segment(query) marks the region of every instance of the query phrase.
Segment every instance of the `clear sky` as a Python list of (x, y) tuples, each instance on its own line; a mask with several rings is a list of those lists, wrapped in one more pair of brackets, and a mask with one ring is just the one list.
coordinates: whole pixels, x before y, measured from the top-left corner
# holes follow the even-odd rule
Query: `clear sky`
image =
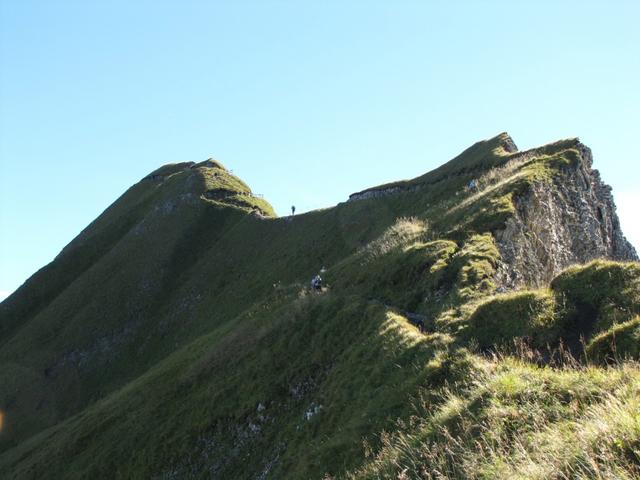
[(361, 188), (422, 174), (446, 161), (476, 141), (508, 131), (522, 150), (574, 135), (591, 147), (604, 180), (612, 185), (626, 235), (640, 247), (638, 143), (640, 139), (640, 3), (636, 1), (397, 1), (391, 2), (131, 1), (0, 0), (0, 296), (12, 291), (44, 264), (132, 184), (159, 166), (170, 162), (218, 158), (285, 215), (293, 203), (299, 212), (334, 205)]

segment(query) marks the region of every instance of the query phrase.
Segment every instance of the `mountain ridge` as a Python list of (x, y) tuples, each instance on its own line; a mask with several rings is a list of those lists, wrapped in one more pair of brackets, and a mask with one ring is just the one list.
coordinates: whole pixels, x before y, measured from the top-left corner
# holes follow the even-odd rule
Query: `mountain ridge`
[[(3, 366), (0, 405), (5, 421), (0, 437), (0, 471), (10, 478), (95, 476), (105, 478), (320, 478), (324, 475), (359, 475), (357, 468), (374, 468), (358, 447), (362, 438), (387, 453), (379, 433), (408, 418), (413, 405), (405, 399), (458, 384), (460, 395), (467, 395), (477, 363), (490, 378), (491, 361), (471, 347), (502, 348), (521, 338), (533, 348), (556, 345), (583, 333), (594, 356), (608, 362), (611, 335), (633, 339), (640, 287), (637, 255), (620, 230), (611, 193), (592, 166), (591, 152), (574, 138), (520, 153), (506, 132), (469, 148), (452, 160), (416, 179), (373, 187), (336, 206), (291, 217), (276, 217), (270, 205), (216, 160), (165, 165), (141, 179), (66, 246), (58, 256), (0, 305), (0, 362)], [(591, 298), (578, 286), (603, 278), (618, 279), (598, 299)], [(322, 268), (329, 287), (321, 296), (308, 291), (307, 281)], [(507, 318), (504, 323), (485, 328), (495, 318)], [(261, 454), (249, 461), (247, 455), (259, 448)], [(410, 323), (422, 320), (423, 334)], [(634, 355), (632, 339), (624, 354)], [(443, 405), (431, 399), (433, 412)], [(602, 262), (601, 258), (632, 263)]]

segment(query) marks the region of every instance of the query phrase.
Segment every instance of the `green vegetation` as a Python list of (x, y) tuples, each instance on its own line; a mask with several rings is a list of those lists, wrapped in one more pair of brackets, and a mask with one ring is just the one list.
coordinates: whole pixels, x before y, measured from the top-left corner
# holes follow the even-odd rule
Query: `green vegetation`
[(459, 384), (444, 391), (444, 401), (435, 408), (429, 403), (420, 403), (417, 408), (423, 413), (413, 418), (415, 423), (408, 428), (400, 426), (395, 434), (383, 436), (383, 447), (355, 472), (346, 476), (350, 479), (411, 478), (491, 479), (506, 478), (542, 479), (548, 478), (605, 479), (635, 479), (640, 475), (640, 423), (640, 369), (637, 364), (627, 364), (605, 369), (572, 367), (560, 369), (540, 368), (517, 359), (503, 358), (498, 362), (488, 363), (476, 373), (471, 385)]
[(615, 362), (628, 359), (640, 360), (640, 316), (636, 316), (635, 318), (626, 322), (617, 324), (605, 331), (595, 336), (587, 345), (586, 352), (589, 358), (597, 362)]
[[(291, 218), (277, 218), (270, 205), (215, 160), (164, 166), (133, 186), (46, 266), (0, 306), (0, 478), (301, 478), (401, 479), (422, 478), (637, 478), (640, 474), (640, 368), (637, 364), (640, 329), (640, 265), (600, 260), (566, 269), (545, 289), (502, 292), (496, 274), (501, 261), (494, 235), (515, 212), (514, 200), (534, 183), (550, 183), (581, 162), (574, 138), (518, 156), (507, 134), (475, 145), (441, 167), (412, 181), (396, 183), (405, 193), (346, 203)], [(307, 282), (324, 266), (325, 291), (311, 294)], [(469, 180), (478, 179), (479, 189), (470, 192)]]
[(571, 305), (573, 316), (577, 321), (593, 323), (596, 330), (603, 330), (611, 326), (628, 320), (640, 313), (640, 266), (636, 263), (619, 263), (600, 260), (589, 263), (589, 268), (577, 266), (568, 269), (555, 279), (551, 285), (553, 289), (566, 298)]
[[(562, 339), (575, 355), (581, 355), (583, 347), (580, 342), (594, 338), (587, 346), (587, 351), (593, 360), (612, 359), (617, 352), (622, 356), (637, 357), (635, 320), (627, 321), (637, 315), (640, 310), (640, 266), (636, 263), (625, 263), (597, 260), (585, 265), (569, 267), (551, 282), (551, 290), (522, 291), (490, 297), (475, 310), (468, 320), (464, 335), (467, 340), (474, 339), (481, 348), (503, 347), (513, 345), (515, 341), (524, 340), (531, 347), (539, 349), (558, 345)], [(616, 350), (615, 340), (620, 336), (620, 351)]]
[(554, 297), (547, 291), (522, 291), (495, 297), (478, 306), (469, 319), (468, 326), (464, 333), (465, 338), (476, 340), (481, 348), (509, 345), (517, 338), (527, 339), (530, 344), (537, 348), (542, 348), (546, 345), (557, 341), (562, 332), (555, 311), (556, 305)]

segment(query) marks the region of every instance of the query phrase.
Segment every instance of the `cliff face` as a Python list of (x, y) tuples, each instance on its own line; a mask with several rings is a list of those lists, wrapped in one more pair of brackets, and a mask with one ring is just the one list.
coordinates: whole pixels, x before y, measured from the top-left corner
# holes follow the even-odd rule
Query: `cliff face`
[(592, 169), (593, 160), (591, 150), (579, 142), (574, 147), (579, 154), (576, 160), (553, 176), (550, 182), (535, 182), (522, 194), (513, 198), (515, 210), (514, 215), (506, 221), (504, 228), (493, 233), (502, 257), (497, 274), (499, 281), (504, 287), (511, 288), (527, 285), (541, 286), (547, 283), (562, 270), (572, 264), (584, 263), (596, 258), (605, 258), (624, 261), (638, 259), (635, 249), (625, 238), (621, 230), (610, 186), (606, 185), (601, 179), (598, 170)]

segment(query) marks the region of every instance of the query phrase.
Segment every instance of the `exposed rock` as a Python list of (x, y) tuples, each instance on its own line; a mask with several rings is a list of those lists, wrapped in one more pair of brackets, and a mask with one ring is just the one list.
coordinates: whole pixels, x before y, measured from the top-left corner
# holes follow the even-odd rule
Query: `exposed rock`
[(355, 201), (368, 199), (391, 195), (399, 193), (403, 191), (403, 189), (397, 186), (384, 189), (378, 189), (366, 190), (361, 192), (355, 193), (350, 195), (348, 201)]
[(305, 397), (310, 391), (316, 387), (316, 383), (313, 378), (310, 377), (289, 387), (289, 393), (292, 399), (299, 400)]
[(199, 167), (213, 168), (222, 169), (220, 170), (228, 171), (222, 164), (222, 163), (212, 158), (208, 158), (208, 159), (202, 162), (195, 164), (192, 165), (191, 168), (201, 168)]
[(313, 401), (309, 408), (305, 411), (304, 416), (305, 420), (308, 421), (316, 415), (323, 409), (323, 405), (319, 405), (314, 402)]
[(518, 151), (518, 148), (511, 136), (504, 132), (505, 133), (501, 134), (502, 140), (502, 146), (505, 151), (509, 153), (514, 153)]
[(278, 452), (275, 456), (266, 463), (261, 473), (260, 474), (257, 478), (259, 480), (265, 480), (269, 477), (268, 476), (273, 469), (277, 464), (279, 460), (280, 455)]
[(603, 183), (597, 170), (592, 169), (592, 155), (589, 148), (578, 142), (577, 146), (581, 160), (575, 165), (566, 168), (550, 182), (535, 182), (525, 194), (514, 198), (516, 214), (507, 221), (504, 229), (494, 233), (502, 258), (497, 275), (500, 284), (508, 288), (513, 288), (523, 285), (540, 286), (548, 282), (563, 269), (574, 263), (584, 263), (596, 258), (606, 258), (616, 260), (638, 260), (637, 252), (622, 234), (610, 187)]
[(395, 195), (401, 193), (408, 193), (416, 191), (424, 187), (421, 185), (413, 185), (411, 186), (393, 186), (386, 188), (364, 190), (350, 195), (348, 201), (350, 202), (369, 199), (372, 198), (377, 198), (391, 195)]
[(44, 369), (44, 376), (47, 378), (53, 378), (57, 376), (63, 368), (85, 369), (90, 368), (95, 368), (113, 360), (114, 352), (122, 346), (129, 342), (136, 333), (141, 323), (139, 319), (132, 319), (121, 328), (109, 334), (98, 337), (93, 343), (85, 347), (72, 350), (65, 353), (52, 364)]
[(237, 191), (229, 189), (221, 188), (214, 189), (208, 190), (204, 193), (205, 198), (213, 200), (220, 200), (235, 196), (241, 193)]

